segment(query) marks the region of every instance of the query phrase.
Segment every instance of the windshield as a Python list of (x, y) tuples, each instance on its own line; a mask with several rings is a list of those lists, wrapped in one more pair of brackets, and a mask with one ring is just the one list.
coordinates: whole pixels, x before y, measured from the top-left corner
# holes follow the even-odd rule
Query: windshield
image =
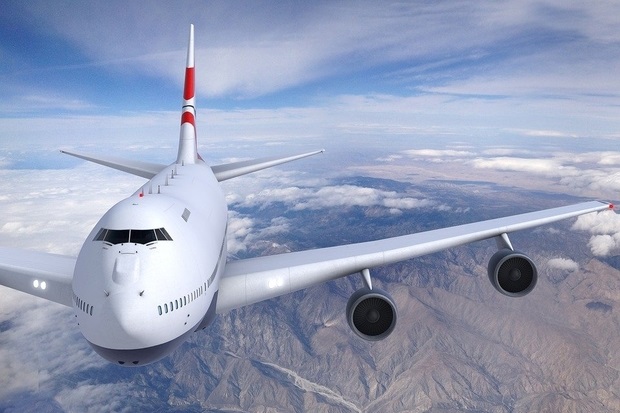
[(172, 239), (168, 233), (164, 228), (150, 229), (142, 230), (144, 229), (132, 229), (114, 230), (101, 228), (98, 232), (93, 241), (104, 241), (111, 244), (133, 243), (138, 244), (149, 244), (156, 241), (172, 241)]

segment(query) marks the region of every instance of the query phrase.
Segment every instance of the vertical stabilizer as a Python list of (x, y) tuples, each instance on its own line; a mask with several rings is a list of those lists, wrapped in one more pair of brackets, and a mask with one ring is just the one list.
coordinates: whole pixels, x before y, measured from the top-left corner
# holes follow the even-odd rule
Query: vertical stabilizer
[(184, 87), (180, 134), (177, 163), (191, 164), (195, 163), (199, 156), (197, 152), (197, 142), (195, 120), (196, 115), (195, 104), (195, 76), (194, 53), (194, 27), (193, 23), (190, 27), (189, 42), (188, 46)]

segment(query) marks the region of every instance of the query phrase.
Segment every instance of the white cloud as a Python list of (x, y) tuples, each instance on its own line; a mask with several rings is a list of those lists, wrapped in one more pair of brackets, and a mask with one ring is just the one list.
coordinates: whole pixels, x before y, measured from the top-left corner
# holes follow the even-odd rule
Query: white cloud
[(571, 259), (561, 258), (554, 258), (547, 261), (548, 266), (555, 269), (567, 271), (572, 272), (579, 270), (579, 264)]
[(605, 211), (579, 216), (573, 226), (573, 230), (580, 230), (589, 232), (596, 235), (608, 235), (620, 232), (620, 215), (611, 210), (609, 211)]
[(573, 230), (588, 231), (592, 236), (588, 244), (593, 254), (599, 256), (606, 256), (620, 252), (620, 216), (611, 210), (579, 216), (573, 226)]
[(251, 218), (241, 215), (234, 211), (229, 211), (228, 216), (227, 245), (228, 253), (233, 255), (246, 250), (247, 247), (246, 240), (253, 230), (254, 222)]
[(596, 235), (592, 236), (588, 244), (591, 249), (592, 253), (597, 256), (608, 256), (615, 252), (618, 252), (620, 245), (620, 232), (612, 235), (604, 234), (606, 235)]
[(609, 165), (620, 166), (620, 152), (601, 152), (600, 155), (600, 160), (597, 162), (601, 165)]
[[(0, 208), (3, 212), (0, 216), (0, 245), (9, 245), (26, 248), (36, 248), (55, 253), (73, 255), (77, 254), (85, 238), (95, 225), (98, 219), (114, 204), (127, 196), (143, 183), (143, 179), (108, 170), (100, 166), (84, 164), (74, 169), (46, 170), (0, 170), (0, 193), (11, 194), (11, 197), (0, 197)], [(88, 176), (88, 181), (84, 182), (84, 176)]]
[(402, 151), (402, 153), (410, 157), (434, 157), (438, 158), (451, 157), (468, 157), (474, 155), (474, 152), (455, 150), (451, 150), (447, 149), (443, 150), (431, 149), (412, 149), (408, 150)]
[(576, 170), (565, 167), (557, 161), (553, 159), (520, 158), (512, 157), (498, 157), (496, 158), (480, 158), (476, 159), (471, 162), (475, 168), (486, 169), (492, 169), (506, 171), (523, 172), (556, 175), (562, 171), (562, 174), (570, 173), (571, 174), (577, 174)]
[(128, 399), (135, 396), (137, 390), (132, 383), (102, 383), (92, 384), (87, 381), (76, 383), (74, 388), (65, 388), (56, 395), (56, 399), (59, 403), (67, 411), (93, 412), (93, 413), (102, 411), (102, 406), (105, 406), (105, 410), (122, 413), (134, 411), (134, 407), (127, 403)]
[(337, 207), (364, 207), (379, 206), (396, 210), (432, 207), (439, 207), (435, 201), (411, 197), (391, 191), (385, 191), (373, 188), (350, 185), (330, 185), (321, 187), (303, 188), (298, 187), (272, 188), (264, 189), (256, 193), (251, 193), (238, 203), (240, 206), (249, 207), (264, 206), (276, 202), (282, 202), (289, 205), (293, 210), (318, 209)]
[(493, 148), (482, 150), (481, 154), (492, 157), (508, 157), (515, 156), (519, 155), (523, 157), (526, 156), (533, 157), (537, 154), (535, 152), (527, 149), (512, 147), (513, 148), (503, 147), (499, 147), (497, 148)]
[(394, 154), (393, 155), (389, 155), (385, 157), (381, 157), (377, 158), (377, 161), (382, 162), (392, 162), (397, 160), (402, 159), (402, 155)]

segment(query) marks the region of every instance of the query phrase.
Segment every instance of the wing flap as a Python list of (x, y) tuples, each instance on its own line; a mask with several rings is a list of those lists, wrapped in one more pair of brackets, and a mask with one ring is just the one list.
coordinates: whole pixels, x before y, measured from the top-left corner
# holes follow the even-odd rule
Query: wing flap
[(4, 286), (71, 307), (72, 303), (72, 289), (71, 285), (76, 259), (72, 257), (46, 253), (10, 248), (0, 247), (0, 285)]
[(276, 156), (236, 162), (212, 166), (211, 168), (216, 178), (219, 182), (229, 179), (261, 170), (310, 156), (325, 152), (323, 150), (319, 150), (311, 152), (295, 155), (283, 157)]
[(574, 205), (506, 217), (380, 240), (298, 252), (228, 262), (224, 274), (220, 282), (217, 312), (223, 313), (233, 309), (282, 295), (361, 271), (365, 269), (390, 264), (497, 236), (502, 234), (531, 228), (588, 213), (610, 209), (610, 204), (594, 201)]
[(128, 173), (145, 178), (150, 179), (168, 166), (166, 165), (140, 161), (130, 160), (118, 157), (108, 156), (102, 156), (83, 153), (73, 152), (65, 150), (61, 150), (61, 152), (82, 159), (102, 165)]

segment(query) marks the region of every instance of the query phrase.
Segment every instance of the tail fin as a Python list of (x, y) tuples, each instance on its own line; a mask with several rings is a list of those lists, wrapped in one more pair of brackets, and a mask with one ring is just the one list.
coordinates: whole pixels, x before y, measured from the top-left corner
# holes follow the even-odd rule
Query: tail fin
[(195, 163), (200, 157), (197, 152), (197, 143), (195, 117), (196, 117), (195, 102), (195, 76), (194, 53), (194, 25), (190, 24), (190, 30), (186, 66), (183, 99), (180, 133), (177, 163), (191, 164)]

